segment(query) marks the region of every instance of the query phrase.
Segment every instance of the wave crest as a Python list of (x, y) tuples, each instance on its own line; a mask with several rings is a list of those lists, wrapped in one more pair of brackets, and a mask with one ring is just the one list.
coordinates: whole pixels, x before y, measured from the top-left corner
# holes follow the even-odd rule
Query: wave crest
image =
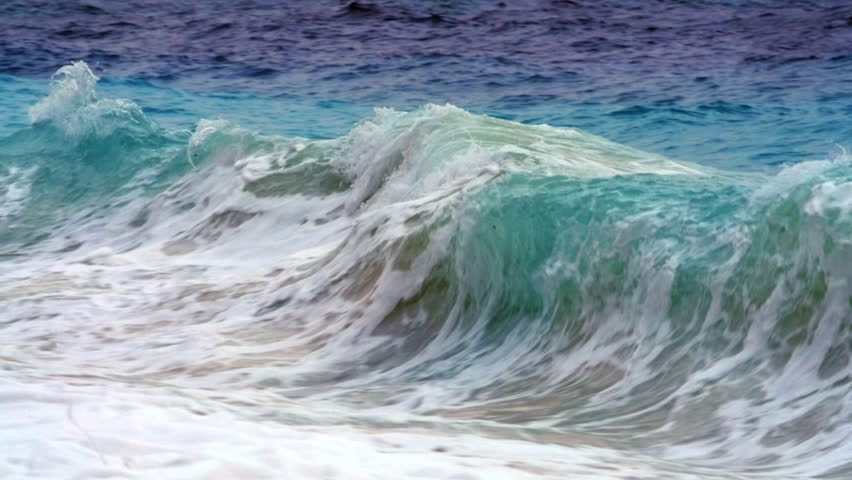
[(94, 74), (85, 62), (79, 61), (62, 67), (53, 75), (49, 95), (29, 109), (30, 122), (34, 124), (48, 123), (57, 127), (70, 137), (81, 137), (87, 135), (93, 135), (97, 137), (106, 137), (120, 129), (151, 133), (156, 130), (155, 125), (146, 118), (138, 105), (130, 101), (121, 99), (102, 99), (97, 96), (96, 87), (99, 77)]

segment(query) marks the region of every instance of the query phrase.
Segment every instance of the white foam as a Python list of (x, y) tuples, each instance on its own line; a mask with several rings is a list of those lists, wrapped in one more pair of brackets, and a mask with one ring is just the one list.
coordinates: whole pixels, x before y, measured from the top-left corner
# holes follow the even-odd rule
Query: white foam
[(298, 426), (279, 421), (257, 421), (197, 394), (179, 395), (164, 388), (133, 386), (83, 380), (65, 382), (30, 380), (23, 382), (0, 378), (0, 432), (0, 472), (4, 479), (58, 478), (199, 479), (376, 479), (454, 479), (458, 480), (537, 479), (617, 480), (674, 478), (704, 480), (746, 478), (720, 475), (699, 469), (692, 473), (677, 473), (679, 467), (593, 447), (552, 445), (469, 435), (444, 435), (422, 429), (379, 428), (362, 426)]

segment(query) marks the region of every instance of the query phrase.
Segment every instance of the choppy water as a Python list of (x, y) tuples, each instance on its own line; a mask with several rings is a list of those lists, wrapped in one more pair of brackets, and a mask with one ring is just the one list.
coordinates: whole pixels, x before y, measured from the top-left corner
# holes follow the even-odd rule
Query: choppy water
[(342, 3), (210, 2), (178, 6), (162, 2), (8, 2), (0, 7), (0, 421), (0, 473), (5, 478), (258, 478), (852, 479), (852, 165), (845, 151), (852, 135), (847, 118), (852, 109), (852, 9), (843, 2), (575, 2), (424, 2)]

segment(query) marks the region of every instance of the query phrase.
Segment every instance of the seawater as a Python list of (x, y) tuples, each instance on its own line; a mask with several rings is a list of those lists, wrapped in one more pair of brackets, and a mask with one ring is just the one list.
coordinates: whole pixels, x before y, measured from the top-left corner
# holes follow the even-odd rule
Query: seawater
[(180, 6), (155, 1), (66, 3), (13, 1), (1, 7), (0, 88), (0, 470), (4, 478), (309, 478), (844, 479), (852, 477), (850, 358), (852, 351), (852, 172), (848, 154), (850, 8), (842, 2), (655, 2), (638, 7), (630, 2), (365, 3), (286, 5), (261, 1)]

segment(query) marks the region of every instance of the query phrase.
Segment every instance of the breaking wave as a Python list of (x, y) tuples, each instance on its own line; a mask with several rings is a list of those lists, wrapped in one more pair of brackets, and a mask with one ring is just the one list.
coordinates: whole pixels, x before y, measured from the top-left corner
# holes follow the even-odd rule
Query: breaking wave
[[(96, 355), (64, 355), (65, 368), (90, 371), (109, 365), (110, 375), (149, 379), (179, 387), (246, 388), (353, 408), (349, 422), (386, 422), (388, 410), (418, 422), (445, 422), (447, 430), (603, 447), (718, 473), (779, 476), (848, 475), (850, 470), (852, 313), (852, 173), (848, 157), (800, 163), (771, 176), (725, 172), (645, 153), (569, 128), (525, 125), (479, 115), (451, 106), (427, 105), (411, 113), (379, 108), (342, 138), (326, 140), (265, 136), (222, 120), (201, 120), (194, 132), (165, 131), (131, 102), (97, 97), (95, 76), (83, 62), (60, 68), (49, 96), (30, 110), (31, 127), (0, 141), (0, 237), (4, 250), (22, 255), (1, 259), (8, 265), (90, 265), (101, 270), (62, 274), (90, 276), (113, 268), (123, 296), (146, 295), (121, 307), (106, 301), (88, 310), (71, 352), (109, 340)], [(65, 312), (82, 282), (65, 279), (49, 288), (67, 291), (68, 299), (32, 306), (33, 292), (0, 295), (11, 316)], [(185, 350), (153, 348), (165, 329), (206, 331)], [(136, 330), (120, 339), (108, 332), (112, 309), (119, 309)], [(61, 360), (22, 356), (22, 360), (42, 364)]]

